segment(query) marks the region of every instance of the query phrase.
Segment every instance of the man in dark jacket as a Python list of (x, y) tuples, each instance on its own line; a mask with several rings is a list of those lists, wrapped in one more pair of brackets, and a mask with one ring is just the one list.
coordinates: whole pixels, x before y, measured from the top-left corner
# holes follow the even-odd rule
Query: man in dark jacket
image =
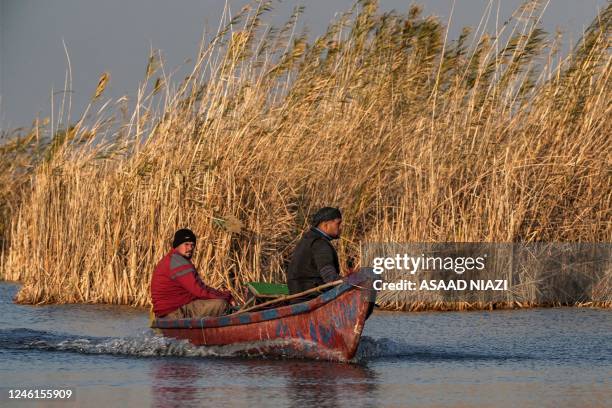
[(340, 279), (340, 271), (337, 253), (330, 241), (339, 238), (341, 231), (342, 217), (339, 209), (331, 207), (323, 207), (312, 217), (311, 227), (302, 237), (295, 249), (288, 269), (287, 280), (290, 295), (297, 293)]
[(196, 242), (196, 237), (190, 229), (181, 229), (175, 232), (173, 243), (173, 248), (156, 266), (151, 283), (151, 290), (153, 309), (156, 316), (174, 319), (203, 317), (208, 316), (218, 316), (227, 312), (229, 302), (233, 299), (229, 291), (219, 291), (209, 287), (204, 284), (191, 261)]

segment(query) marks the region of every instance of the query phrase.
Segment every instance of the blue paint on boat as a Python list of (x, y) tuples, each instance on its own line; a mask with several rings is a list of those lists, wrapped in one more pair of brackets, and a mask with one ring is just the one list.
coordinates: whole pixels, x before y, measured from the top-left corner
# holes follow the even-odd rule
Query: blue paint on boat
[(277, 337), (281, 337), (289, 333), (289, 329), (285, 322), (279, 321), (276, 327), (276, 335)]
[(310, 325), (310, 335), (311, 339), (313, 342), (317, 342), (318, 340), (317, 332), (316, 327), (314, 321), (311, 320)]
[(261, 314), (263, 320), (269, 320), (274, 319), (278, 317), (278, 310), (276, 309), (270, 309), (268, 310), (262, 311)]
[(355, 302), (350, 300), (347, 304), (343, 305), (343, 307), (347, 319), (352, 320), (356, 318), (357, 314), (357, 306)]
[(292, 314), (298, 314), (307, 312), (310, 310), (310, 306), (308, 302), (304, 302), (306, 303), (301, 303), (293, 305), (291, 307)]
[(325, 292), (321, 295), (321, 299), (325, 302), (328, 302), (332, 300), (336, 297), (338, 296), (338, 288), (334, 288)]
[(328, 345), (332, 345), (331, 344), (333, 329), (332, 327), (326, 327), (320, 324), (319, 329), (320, 337), (324, 344)]
[(228, 316), (218, 317), (218, 322), (219, 326), (225, 326), (230, 324), (231, 322), (231, 320)]
[(339, 327), (343, 324), (342, 320), (343, 316), (341, 315), (333, 315), (332, 318), (332, 324), (333, 322), (334, 326)]

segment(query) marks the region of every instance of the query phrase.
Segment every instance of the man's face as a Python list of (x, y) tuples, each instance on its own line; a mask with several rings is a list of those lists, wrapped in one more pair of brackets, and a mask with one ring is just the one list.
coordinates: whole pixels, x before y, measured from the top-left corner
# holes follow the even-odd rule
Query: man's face
[(326, 221), (320, 224), (319, 228), (328, 235), (333, 238), (339, 238), (341, 234), (342, 228), (342, 218), (337, 218), (333, 220)]
[(176, 252), (188, 259), (191, 259), (193, 252), (195, 248), (195, 243), (193, 242), (184, 242), (175, 248)]

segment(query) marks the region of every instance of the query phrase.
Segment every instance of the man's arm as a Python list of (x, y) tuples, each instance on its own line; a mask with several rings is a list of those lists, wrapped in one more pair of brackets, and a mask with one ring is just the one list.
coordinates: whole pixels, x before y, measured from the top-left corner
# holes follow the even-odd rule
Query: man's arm
[(334, 264), (333, 250), (327, 242), (317, 239), (312, 243), (312, 253), (315, 264), (324, 282), (328, 283), (340, 279), (339, 274)]
[(178, 254), (174, 254), (171, 259), (171, 265), (170, 278), (178, 282), (182, 287), (188, 291), (194, 296), (201, 299), (224, 299), (229, 301), (231, 295), (227, 292), (222, 292), (206, 286), (201, 279), (192, 263)]

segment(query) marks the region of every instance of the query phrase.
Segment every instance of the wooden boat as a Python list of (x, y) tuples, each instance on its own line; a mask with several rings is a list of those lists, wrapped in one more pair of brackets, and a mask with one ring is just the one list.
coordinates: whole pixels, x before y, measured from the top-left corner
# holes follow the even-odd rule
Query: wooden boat
[(363, 268), (358, 272), (354, 273), (343, 279), (340, 283), (313, 299), (299, 303), (272, 308), (224, 316), (177, 320), (160, 318), (153, 321), (151, 327), (160, 330), (164, 336), (188, 340), (196, 346), (205, 346), (238, 345), (241, 352), (248, 354), (309, 358), (345, 362), (355, 356), (365, 321), (373, 309), (376, 293), (372, 288), (372, 273), (370, 268)]

